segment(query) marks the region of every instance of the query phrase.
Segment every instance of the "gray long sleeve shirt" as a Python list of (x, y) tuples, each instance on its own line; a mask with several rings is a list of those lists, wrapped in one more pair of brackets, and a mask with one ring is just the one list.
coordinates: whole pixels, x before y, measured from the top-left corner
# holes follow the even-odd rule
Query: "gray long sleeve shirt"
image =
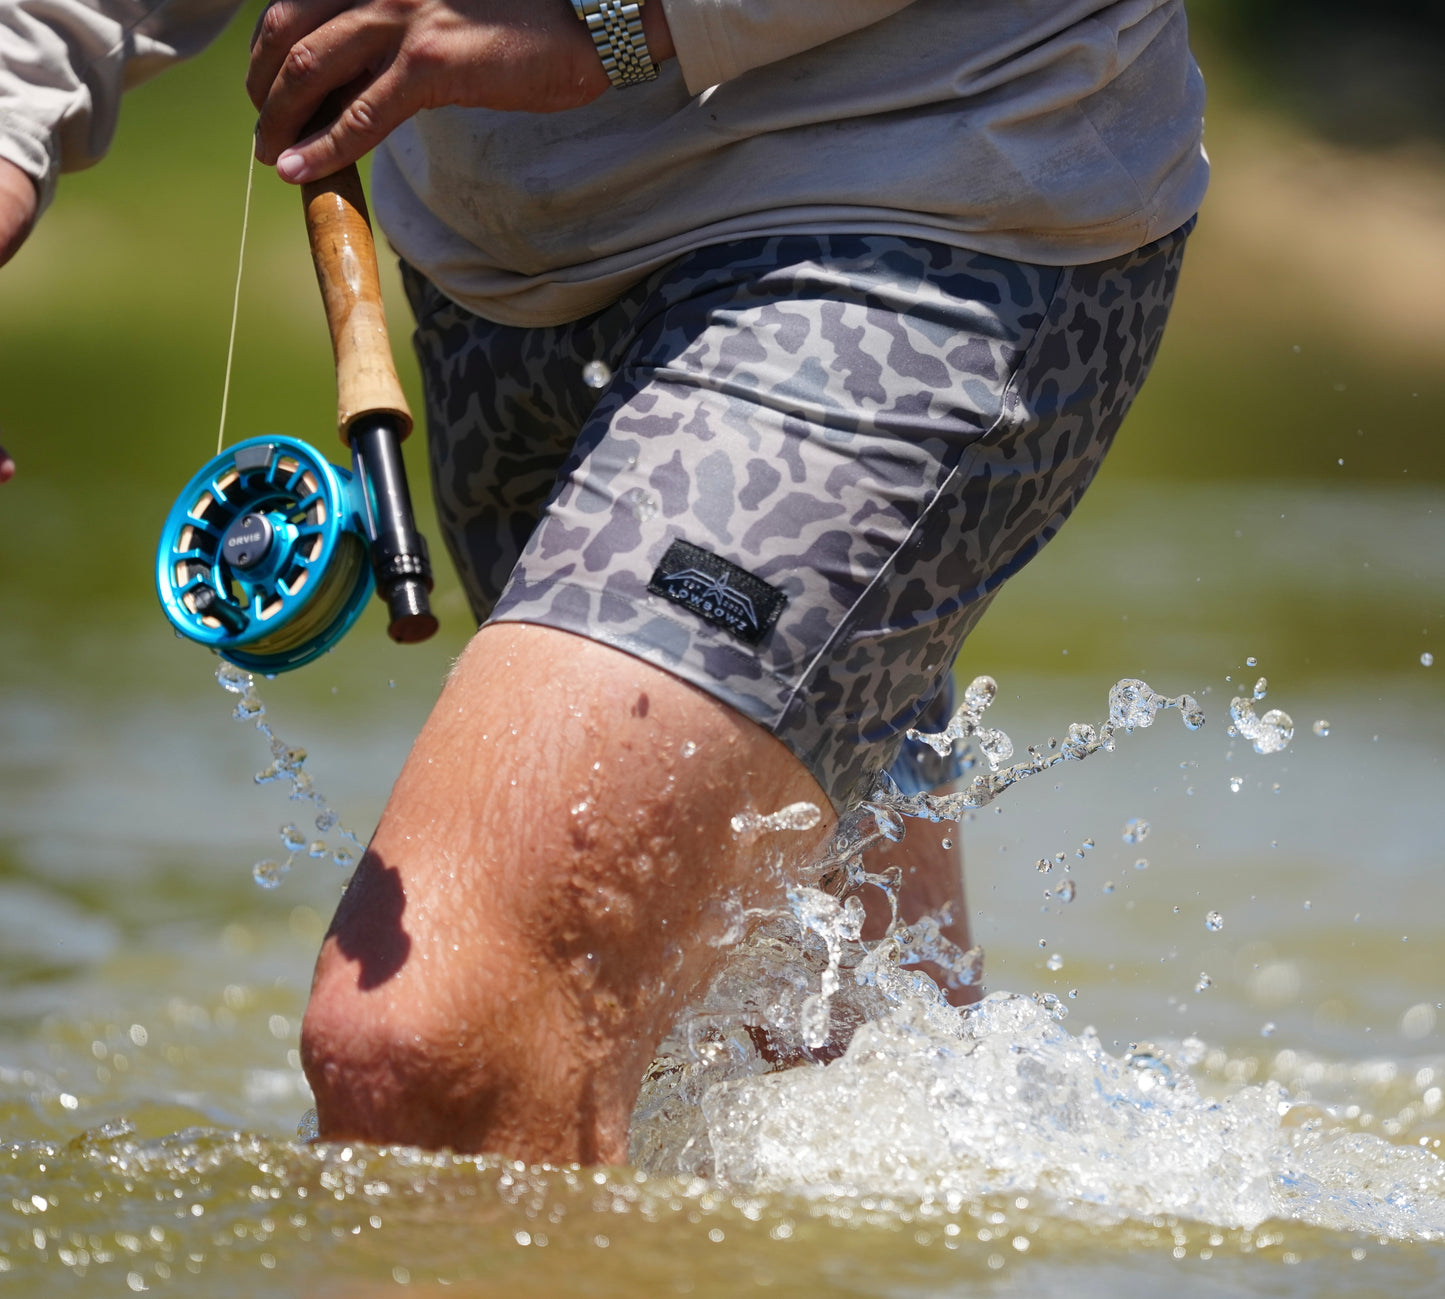
[[(1203, 83), (1188, 49), (1182, 0), (662, 0), (679, 54), (654, 83), (604, 94), (587, 107), (551, 116), (450, 108), (418, 112), (376, 151), (372, 201), (380, 225), (396, 249), (455, 300), (487, 318), (517, 326), (561, 323), (599, 309), (656, 267), (690, 249), (727, 240), (791, 231), (897, 233), (1028, 261), (1065, 265), (1116, 256), (1170, 232), (1197, 210), (1208, 179), (1202, 144)], [(237, 7), (237, 0), (0, 0), (0, 154), (33, 175), (48, 201), (58, 172), (94, 163), (111, 139), (121, 91), (211, 40)]]

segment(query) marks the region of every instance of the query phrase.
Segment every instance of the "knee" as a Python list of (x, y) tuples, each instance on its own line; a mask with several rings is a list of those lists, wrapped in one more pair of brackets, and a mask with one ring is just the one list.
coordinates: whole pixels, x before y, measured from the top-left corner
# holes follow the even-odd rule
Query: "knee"
[(420, 1005), (414, 1015), (400, 1015), (388, 998), (369, 996), (356, 988), (354, 974), (348, 981), (341, 970), (330, 970), (324, 949), (302, 1025), (300, 1049), (303, 1067), (315, 1098), (320, 1131), (323, 1138), (442, 1146), (451, 1144), (442, 1117), (442, 1092), (447, 1063), (443, 1055), (444, 1034)]
[(573, 989), (539, 972), (524, 980), (503, 961), (448, 971), (440, 960), (408, 969), (406, 976), (370, 990), (360, 986), (357, 967), (330, 938), (321, 953), (301, 1032), (302, 1064), (314, 1094), (320, 1134), (325, 1140), (352, 1140), (504, 1154), (527, 1159), (596, 1157), (604, 1149), (586, 1132), (568, 1137), (580, 1114), (595, 1106), (598, 1081), (609, 1074), (608, 1045), (580, 1024)]

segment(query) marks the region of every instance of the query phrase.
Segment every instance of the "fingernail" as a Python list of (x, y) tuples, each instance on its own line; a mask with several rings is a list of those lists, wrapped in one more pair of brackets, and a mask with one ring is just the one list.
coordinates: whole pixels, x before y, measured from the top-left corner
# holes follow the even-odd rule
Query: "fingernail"
[(287, 150), (280, 155), (276, 164), (276, 170), (283, 180), (290, 182), (298, 182), (305, 179), (307, 170), (305, 159), (297, 150)]

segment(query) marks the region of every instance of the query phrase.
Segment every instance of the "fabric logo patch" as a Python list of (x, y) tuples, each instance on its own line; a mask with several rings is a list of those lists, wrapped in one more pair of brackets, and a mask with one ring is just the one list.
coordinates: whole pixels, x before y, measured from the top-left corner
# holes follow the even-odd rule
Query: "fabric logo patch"
[(682, 606), (745, 643), (757, 644), (774, 625), (788, 599), (780, 590), (729, 561), (680, 539), (670, 545), (648, 584), (649, 591)]

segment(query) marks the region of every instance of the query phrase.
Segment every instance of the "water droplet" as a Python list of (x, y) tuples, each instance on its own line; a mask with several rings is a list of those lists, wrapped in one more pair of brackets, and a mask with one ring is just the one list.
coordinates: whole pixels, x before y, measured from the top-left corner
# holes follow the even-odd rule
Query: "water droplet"
[(964, 691), (963, 700), (966, 706), (974, 712), (980, 712), (988, 708), (995, 699), (998, 687), (994, 679), (984, 674), (975, 678)]
[(1052, 871), (1053, 863), (1049, 858), (1041, 858), (1036, 861), (1036, 870), (1041, 873), (1047, 873)]
[(283, 844), (289, 852), (297, 852), (303, 849), (306, 843), (305, 836), (294, 824), (287, 824), (280, 829), (280, 836)]
[(1047, 947), (1047, 940), (1042, 938), (1038, 940), (1038, 946), (1043, 949)]
[(1063, 964), (1063, 960), (1060, 954), (1055, 953), (1050, 956), (1046, 962), (1046, 967), (1051, 971), (1056, 971), (1062, 968)]
[(989, 728), (982, 728), (975, 733), (975, 740), (992, 768), (996, 769), (998, 765), (1012, 757), (1015, 750), (1011, 738), (1001, 730)]
[(679, 752), (681, 757), (685, 758), (690, 758), (696, 754), (698, 750), (697, 744), (690, 740), (686, 740), (680, 747)]
[(754, 812), (744, 812), (734, 815), (731, 820), (731, 828), (735, 834), (750, 834), (786, 830), (800, 831), (812, 828), (821, 822), (822, 816), (818, 806), (808, 801), (800, 801), (786, 806), (773, 814), (765, 815)]
[(640, 522), (645, 522), (656, 515), (660, 507), (658, 499), (651, 493), (640, 487), (632, 487), (619, 496), (619, 504), (629, 511)]
[(253, 868), (253, 878), (256, 884), (262, 888), (269, 890), (277, 888), (289, 870), (289, 865), (268, 859), (257, 863)]
[(1115, 726), (1128, 730), (1151, 727), (1164, 700), (1143, 681), (1135, 679), (1122, 679), (1112, 687), (1109, 694), (1110, 722)]
[(1066, 904), (1072, 902), (1076, 895), (1076, 884), (1071, 878), (1062, 882), (1056, 891), (1056, 896), (1059, 901)]
[(1113, 880), (1108, 880), (1103, 883), (1102, 890), (1105, 894), (1111, 894), (1115, 891), (1116, 886)]
[(1256, 753), (1269, 754), (1283, 750), (1293, 740), (1294, 724), (1289, 715), (1281, 710), (1274, 709), (1259, 717), (1255, 715), (1252, 701), (1241, 697), (1231, 699), (1230, 712), (1234, 729), (1251, 743)]
[(593, 360), (586, 363), (582, 368), (582, 379), (587, 386), (595, 390), (600, 390), (606, 387), (612, 378), (612, 372), (607, 364), (600, 360)]
[(1206, 929), (1212, 932), (1217, 932), (1223, 928), (1224, 921), (1220, 912), (1212, 910), (1206, 914), (1205, 921), (1205, 925)]
[(1256, 681), (1253, 691), (1253, 698), (1257, 701), (1265, 698), (1268, 691), (1268, 679), (1262, 676)]
[(1234, 776), (1229, 778), (1228, 784), (1229, 788), (1232, 793), (1238, 793), (1242, 787), (1243, 783), (1243, 778), (1238, 776)]
[(1095, 847), (1095, 840), (1091, 837), (1084, 840), (1081, 846), (1084, 851), (1091, 850)]
[(1079, 988), (1074, 988), (1069, 990), (1067, 995), (1072, 999), (1076, 999), (1079, 995)]
[(1271, 1021), (1267, 1021), (1261, 1028), (1260, 1033), (1261, 1037), (1271, 1037), (1277, 1030), (1277, 1026), (1275, 1022)]
[(1082, 723), (1072, 723), (1068, 728), (1067, 737), (1062, 746), (1062, 752), (1067, 759), (1080, 760), (1088, 756), (1098, 743), (1098, 734), (1093, 726)]
[(1422, 665), (1428, 667), (1433, 665), (1434, 659), (1433, 654), (1427, 651), (1422, 653), (1419, 660)]
[(1212, 987), (1213, 981), (1210, 975), (1206, 972), (1201, 972), (1198, 980), (1195, 986), (1196, 993), (1201, 993)]
[(228, 662), (222, 661), (216, 670), (216, 679), (223, 689), (231, 693), (244, 694), (253, 690), (253, 679), (252, 674)]
[(954, 845), (952, 839), (944, 837), (941, 841), (941, 847), (945, 850), (951, 850)]
[(328, 807), (315, 817), (315, 828), (323, 834), (330, 831), (338, 824), (339, 816)]
[(319, 1137), (319, 1121), (317, 1111), (314, 1107), (307, 1109), (298, 1122), (296, 1133), (296, 1140), (301, 1143), (310, 1143), (316, 1141)]
[(1141, 818), (1131, 818), (1123, 828), (1121, 837), (1124, 843), (1132, 845), (1143, 841), (1149, 834), (1151, 827), (1149, 822)]
[(1319, 719), (1314, 722), (1312, 726), (1312, 730), (1315, 735), (1320, 738), (1324, 738), (1328, 737), (1331, 731), (1331, 723), (1325, 719)]
[(1059, 852), (1054, 855), (1054, 862), (1061, 866), (1065, 865), (1067, 858), (1067, 854), (1063, 852)]
[(238, 701), (233, 712), (233, 717), (239, 721), (251, 721), (264, 716), (265, 708), (259, 696), (249, 689)]
[(324, 840), (318, 839), (311, 842), (307, 850), (308, 857), (315, 859), (325, 858), (328, 854), (328, 846)]
[(1140, 871), (1148, 869), (1150, 864), (1147, 858), (1142, 857), (1135, 860), (1133, 864), (1135, 870)]
[(343, 847), (335, 850), (332, 855), (332, 859), (336, 866), (343, 869), (349, 869), (354, 866), (358, 859), (358, 854), (350, 849)]
[(1258, 663), (1258, 659), (1254, 656), (1249, 656), (1246, 660), (1246, 665), (1250, 667), (1255, 667)]

